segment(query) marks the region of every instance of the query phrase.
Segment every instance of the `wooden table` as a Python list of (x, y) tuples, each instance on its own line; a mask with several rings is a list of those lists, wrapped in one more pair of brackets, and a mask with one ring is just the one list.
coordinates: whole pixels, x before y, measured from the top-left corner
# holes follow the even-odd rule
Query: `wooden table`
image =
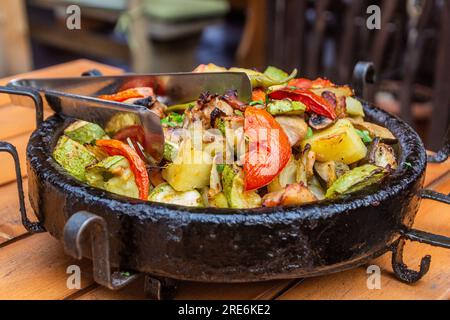
[[(91, 264), (88, 260), (77, 261), (65, 255), (61, 244), (47, 233), (33, 234), (27, 233), (20, 223), (18, 201), (12, 160), (7, 154), (0, 154), (0, 299), (143, 299), (143, 283), (139, 281), (120, 291), (109, 291), (93, 282)], [(450, 298), (450, 251), (416, 243), (407, 243), (405, 261), (411, 267), (418, 266), (421, 257), (426, 254), (432, 254), (431, 270), (417, 285), (410, 286), (397, 281), (393, 276), (390, 264), (390, 252), (370, 263), (379, 265), (382, 271), (381, 290), (369, 290), (366, 285), (367, 277), (365, 266), (338, 274), (311, 279), (262, 282), (255, 284), (201, 284), (185, 282), (181, 283), (176, 299), (446, 299)], [(34, 110), (19, 106), (12, 106), (7, 95), (0, 95), (0, 139), (13, 143), (18, 149), (24, 172), (26, 145), (30, 134), (34, 127)], [(450, 235), (450, 211), (448, 206), (424, 199), (414, 227), (440, 234)], [(61, 76), (77, 76), (83, 71), (96, 67), (105, 74), (119, 74), (122, 70), (85, 60), (79, 60), (73, 62), (33, 72), (22, 76), (44, 77)], [(438, 165), (430, 164), (427, 169), (426, 184), (429, 188), (444, 193), (450, 193), (450, 160), (444, 164)], [(78, 264), (82, 271), (81, 289), (68, 289), (66, 283), (68, 276), (66, 272), (68, 265)], [(0, 80), (1, 86), (12, 78)], [(25, 191), (27, 182), (24, 175)], [(26, 208), (32, 212), (28, 203)]]

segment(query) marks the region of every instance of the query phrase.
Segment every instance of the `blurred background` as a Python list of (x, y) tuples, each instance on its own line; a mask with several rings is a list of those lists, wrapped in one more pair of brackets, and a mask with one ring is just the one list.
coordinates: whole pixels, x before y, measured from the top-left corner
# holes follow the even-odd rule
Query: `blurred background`
[[(190, 71), (198, 64), (211, 62), (225, 67), (236, 66), (264, 69), (266, 65), (273, 65), (289, 71), (297, 67), (302, 77), (314, 78), (324, 76), (339, 84), (351, 83), (353, 68), (357, 61), (374, 61), (377, 71), (377, 83), (370, 88), (366, 98), (381, 107), (400, 116), (416, 128), (429, 149), (437, 150), (442, 144), (450, 120), (450, 0), (200, 0), (2, 0), (0, 14), (0, 78), (81, 58), (85, 58), (121, 67), (127, 71), (148, 72)], [(67, 29), (67, 7), (74, 3), (81, 9), (81, 29)], [(370, 30), (366, 23), (372, 12), (366, 13), (369, 5), (378, 5), (381, 9), (381, 29)]]

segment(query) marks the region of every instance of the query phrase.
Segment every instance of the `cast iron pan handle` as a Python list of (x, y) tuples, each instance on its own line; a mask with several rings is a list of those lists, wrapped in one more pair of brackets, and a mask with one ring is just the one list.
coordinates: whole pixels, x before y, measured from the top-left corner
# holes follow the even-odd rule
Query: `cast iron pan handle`
[(434, 155), (432, 155), (428, 156), (428, 160), (427, 158), (428, 163), (441, 163), (445, 162), (448, 158), (450, 153), (450, 126), (447, 131), (447, 134), (444, 143), (444, 145), (441, 150), (440, 150)]
[(360, 97), (367, 100), (366, 94), (367, 84), (374, 84), (376, 80), (376, 75), (375, 68), (373, 62), (368, 62), (360, 61), (355, 65), (353, 73), (353, 87), (355, 91), (356, 96)]
[[(5, 152), (10, 154), (14, 160), (16, 179), (18, 192), (20, 211), (22, 223), (26, 230), (32, 233), (37, 233), (46, 231), (41, 222), (31, 222), (28, 218), (25, 205), (24, 196), (22, 176), (18, 153), (15, 147), (11, 144), (5, 141), (0, 141), (0, 152)], [(0, 86), (0, 93), (4, 93), (28, 97), (32, 99), (34, 103), (36, 111), (36, 126), (39, 127), (43, 120), (43, 106), (41, 97), (38, 91), (29, 88), (17, 87), (8, 87)]]
[(112, 272), (110, 262), (110, 254), (109, 237), (107, 225), (103, 218), (94, 214), (85, 211), (81, 211), (72, 215), (68, 220), (65, 225), (63, 233), (63, 242), (66, 253), (77, 259), (82, 259), (84, 255), (84, 250), (88, 249), (87, 245), (90, 245), (90, 251), (93, 263), (94, 280), (98, 283), (112, 290), (117, 290), (136, 280), (139, 274), (135, 274), (120, 272)]
[[(405, 243), (405, 239), (440, 247), (450, 249), (450, 238), (445, 236), (432, 234), (424, 231), (413, 229), (406, 229), (406, 228), (400, 231), (402, 236), (397, 243), (394, 244), (392, 248), (393, 255), (392, 256), (392, 266), (396, 275), (400, 280), (410, 284), (417, 282), (428, 272), (431, 261), (431, 256), (427, 255), (421, 259), (420, 270), (416, 271), (409, 269), (403, 261), (403, 250)], [(420, 196), (425, 199), (429, 199), (447, 204), (450, 204), (450, 195), (443, 194), (430, 190), (425, 189), (420, 192)]]
[(5, 93), (11, 95), (15, 95), (28, 97), (32, 99), (35, 107), (36, 115), (36, 127), (38, 127), (42, 124), (43, 120), (43, 103), (42, 98), (40, 94), (37, 90), (28, 87), (10, 86), (0, 86), (0, 93)]

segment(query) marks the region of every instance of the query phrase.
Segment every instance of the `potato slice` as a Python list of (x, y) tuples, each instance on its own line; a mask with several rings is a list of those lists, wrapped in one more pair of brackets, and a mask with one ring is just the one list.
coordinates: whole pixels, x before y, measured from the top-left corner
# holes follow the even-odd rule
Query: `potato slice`
[(352, 164), (364, 158), (367, 153), (367, 148), (361, 140), (350, 121), (346, 119), (342, 119), (337, 121), (335, 125), (325, 130), (318, 132), (308, 139), (304, 140), (302, 144), (303, 149), (307, 144), (311, 144), (311, 150), (315, 152), (317, 161), (323, 162), (334, 161), (344, 162), (346, 164)]
[(212, 160), (209, 154), (200, 150), (195, 150), (187, 140), (181, 147), (175, 160), (175, 161), (162, 170), (162, 177), (177, 191), (190, 191), (194, 189), (199, 189), (210, 185), (210, 176), (212, 165)]

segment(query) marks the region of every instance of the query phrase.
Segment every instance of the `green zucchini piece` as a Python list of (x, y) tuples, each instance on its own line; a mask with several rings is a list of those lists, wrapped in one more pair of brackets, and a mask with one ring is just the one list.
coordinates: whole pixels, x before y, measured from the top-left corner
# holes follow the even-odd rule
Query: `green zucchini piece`
[(287, 77), (283, 79), (274, 79), (267, 75), (257, 71), (249, 69), (239, 68), (232, 68), (228, 71), (235, 72), (242, 72), (246, 73), (250, 80), (252, 87), (255, 88), (259, 87), (268, 88), (277, 85), (286, 83), (295, 78), (297, 74), (297, 69), (294, 69), (292, 73)]
[(224, 193), (227, 199), (229, 207), (239, 209), (256, 208), (261, 206), (262, 200), (260, 196), (254, 191), (244, 191), (244, 175), (242, 170), (238, 168), (227, 165), (224, 169), (222, 176), (222, 182)]
[(64, 134), (70, 138), (82, 144), (90, 144), (99, 139), (107, 138), (105, 131), (98, 125), (94, 123), (88, 122), (81, 120), (77, 120), (70, 125), (65, 129)]
[(228, 208), (228, 202), (226, 197), (224, 193), (222, 192), (219, 193), (209, 199), (209, 206), (219, 208)]
[(128, 161), (125, 157), (117, 155), (117, 156), (108, 157), (96, 164), (88, 167), (86, 170), (86, 176), (87, 182), (91, 185), (108, 191), (114, 193), (134, 198), (139, 198), (139, 192), (136, 184), (134, 175), (131, 170)]
[(385, 177), (388, 172), (384, 169), (380, 167), (373, 165), (368, 164), (363, 166), (358, 167), (346, 173), (336, 180), (328, 190), (327, 189), (326, 198), (333, 198), (337, 196), (345, 194), (349, 194), (360, 190), (370, 186), (381, 181)]
[(267, 110), (270, 114), (275, 115), (302, 115), (305, 113), (306, 109), (306, 105), (300, 102), (295, 101), (291, 101), (286, 99), (287, 100), (275, 100), (270, 102), (267, 106)]
[(196, 190), (182, 192), (178, 192), (173, 189), (168, 183), (164, 183), (159, 185), (154, 189), (153, 189), (148, 198), (149, 201), (179, 205), (193, 207), (202, 207), (204, 206), (201, 193)]
[(87, 166), (91, 165), (96, 162), (96, 157), (85, 147), (81, 144), (63, 135), (60, 138), (53, 152), (53, 156), (56, 161), (71, 175), (76, 178), (82, 181), (86, 180), (85, 174)]

